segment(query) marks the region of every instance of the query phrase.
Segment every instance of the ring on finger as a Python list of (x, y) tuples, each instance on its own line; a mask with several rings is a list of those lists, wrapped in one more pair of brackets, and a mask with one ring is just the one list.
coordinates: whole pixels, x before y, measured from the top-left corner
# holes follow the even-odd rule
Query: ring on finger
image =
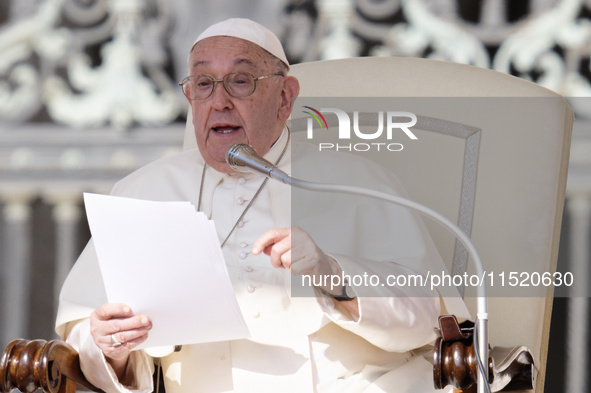
[(117, 347), (123, 344), (119, 341), (115, 338), (115, 335), (114, 333), (110, 335), (110, 342), (112, 347)]

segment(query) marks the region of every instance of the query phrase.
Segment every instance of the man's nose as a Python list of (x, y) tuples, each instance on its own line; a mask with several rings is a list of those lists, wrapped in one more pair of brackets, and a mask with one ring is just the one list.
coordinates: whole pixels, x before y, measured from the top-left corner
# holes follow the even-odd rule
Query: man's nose
[(211, 97), (212, 103), (212, 107), (217, 110), (229, 109), (233, 108), (232, 97), (227, 91), (222, 81), (214, 81), (213, 91)]

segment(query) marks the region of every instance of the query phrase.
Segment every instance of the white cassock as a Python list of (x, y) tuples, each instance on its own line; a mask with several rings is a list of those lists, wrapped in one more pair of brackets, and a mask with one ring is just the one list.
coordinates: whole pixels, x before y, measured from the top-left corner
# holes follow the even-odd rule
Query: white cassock
[[(266, 255), (253, 256), (250, 251), (254, 241), (268, 229), (298, 225), (308, 232), (321, 248), (336, 259), (348, 276), (421, 273), (445, 269), (442, 262), (420, 221), (408, 210), (363, 199), (291, 190), (288, 186), (270, 180), (229, 238), (223, 252), (238, 302), (251, 334), (251, 339), (183, 346), (181, 351), (162, 358), (167, 392), (295, 392), (433, 392), (432, 365), (414, 350), (432, 342), (440, 308), (440, 298), (424, 292), (422, 296), (405, 296), (406, 289), (383, 286), (364, 288), (359, 300), (360, 318), (355, 318), (309, 286), (302, 289), (308, 296), (291, 296), (292, 285), (299, 279), (283, 269), (274, 269)], [(149, 392), (152, 388), (152, 360), (142, 351), (133, 351), (130, 367), (135, 374), (135, 386), (125, 388), (119, 383), (90, 335), (88, 317), (94, 309), (107, 301), (92, 240), (78, 259), (62, 290), (55, 330), (80, 352), (81, 366), (89, 381), (108, 392), (138, 391)], [(147, 165), (116, 184), (113, 195), (160, 201), (190, 201), (197, 207), (204, 160), (195, 149)], [(400, 194), (400, 187), (394, 176), (372, 163), (339, 153), (319, 154), (312, 145), (289, 144), (278, 167), (290, 174), (293, 168), (311, 180), (368, 187), (395, 194)], [(214, 220), (220, 241), (225, 238), (262, 182), (263, 176), (255, 174), (221, 174), (208, 166), (202, 188), (201, 210)], [(264, 158), (274, 163), (290, 139), (285, 132)], [(447, 305), (448, 312), (465, 313)]]

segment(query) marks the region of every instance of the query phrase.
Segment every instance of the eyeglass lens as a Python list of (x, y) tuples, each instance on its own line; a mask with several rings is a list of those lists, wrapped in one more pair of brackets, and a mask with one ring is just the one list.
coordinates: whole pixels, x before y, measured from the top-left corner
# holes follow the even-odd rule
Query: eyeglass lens
[[(245, 73), (231, 73), (223, 77), (223, 84), (227, 92), (234, 97), (244, 97), (253, 93), (255, 88), (255, 79), (252, 75)], [(215, 81), (211, 76), (204, 75), (189, 78), (188, 89), (186, 87), (184, 92), (190, 94), (190, 99), (204, 99), (209, 97), (213, 90), (215, 83), (220, 81)]]

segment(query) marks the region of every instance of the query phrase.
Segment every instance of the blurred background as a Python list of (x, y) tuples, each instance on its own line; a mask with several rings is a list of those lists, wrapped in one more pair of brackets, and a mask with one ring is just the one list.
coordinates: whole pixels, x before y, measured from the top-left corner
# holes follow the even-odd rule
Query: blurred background
[[(591, 122), (591, 10), (591, 0), (248, 0), (0, 0), (0, 349), (16, 338), (56, 338), (53, 330), (58, 294), (67, 273), (90, 236), (81, 202), (82, 191), (108, 193), (114, 182), (137, 168), (160, 157), (180, 151), (187, 104), (177, 84), (186, 74), (187, 51), (198, 34), (210, 24), (231, 17), (247, 17), (266, 25), (281, 38), (291, 63), (355, 56), (406, 56), (434, 58), (489, 68), (533, 81), (570, 98), (576, 113), (558, 269), (573, 272), (578, 280), (589, 281), (591, 230)], [(555, 298), (546, 381), (546, 392), (591, 392), (586, 386), (589, 366), (588, 345), (589, 307), (588, 297)]]

